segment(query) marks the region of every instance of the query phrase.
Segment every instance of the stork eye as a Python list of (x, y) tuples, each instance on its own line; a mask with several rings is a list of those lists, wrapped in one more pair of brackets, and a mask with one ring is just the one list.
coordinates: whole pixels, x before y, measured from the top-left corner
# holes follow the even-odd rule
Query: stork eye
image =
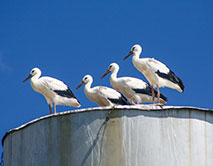
[(111, 66), (110, 64), (109, 69), (112, 68), (112, 64)]
[(135, 49), (135, 47), (133, 47), (132, 50), (133, 52)]
[(87, 77), (84, 79), (87, 80)]
[(32, 73), (34, 73), (34, 70), (32, 70)]

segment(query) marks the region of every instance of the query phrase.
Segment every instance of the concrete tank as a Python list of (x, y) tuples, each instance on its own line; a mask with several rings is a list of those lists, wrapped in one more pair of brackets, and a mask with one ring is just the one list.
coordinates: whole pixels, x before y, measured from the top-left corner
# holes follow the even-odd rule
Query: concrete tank
[(149, 105), (142, 105), (140, 106), (116, 106), (115, 108), (107, 107), (101, 107), (76, 110), (43, 117), (30, 122), (6, 133), (2, 141), (4, 149), (4, 165), (8, 166), (95, 166), (99, 165), (104, 166), (213, 166), (213, 110), (190, 107), (180, 107), (164, 106), (164, 107)]

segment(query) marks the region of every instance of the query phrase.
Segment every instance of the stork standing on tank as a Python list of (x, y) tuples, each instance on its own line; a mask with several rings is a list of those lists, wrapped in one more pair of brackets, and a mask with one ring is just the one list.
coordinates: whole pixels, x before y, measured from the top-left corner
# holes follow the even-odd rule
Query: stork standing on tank
[[(135, 104), (135, 101), (137, 104), (147, 102), (152, 102), (152, 90), (149, 84), (142, 80), (132, 77), (117, 77), (117, 74), (119, 70), (119, 65), (116, 63), (111, 63), (108, 68), (108, 69), (103, 75), (101, 78), (101, 79), (111, 72), (112, 73), (110, 77), (110, 82), (113, 88), (121, 92), (130, 100), (131, 104)], [(167, 100), (167, 98), (162, 94), (160, 94), (160, 97), (159, 102), (164, 105), (166, 104)], [(157, 92), (154, 90), (155, 95), (154, 100), (154, 102), (158, 102), (157, 96)]]
[(44, 96), (49, 106), (49, 110), (51, 115), (52, 114), (52, 110), (51, 109), (53, 103), (54, 107), (54, 112), (56, 115), (56, 105), (64, 105), (69, 106), (80, 107), (80, 104), (76, 97), (75, 97), (73, 93), (67, 85), (61, 81), (51, 77), (43, 76), (45, 77), (40, 77), (41, 75), (41, 70), (38, 68), (33, 68), (28, 76), (23, 82), (24, 82), (31, 78), (31, 82), (30, 82), (33, 89)]
[(82, 80), (76, 88), (76, 90), (84, 84), (85, 84), (84, 91), (88, 99), (96, 103), (100, 106), (112, 106), (112, 107), (116, 105), (128, 105), (130, 104), (126, 98), (126, 97), (122, 95), (122, 94), (115, 90), (114, 89), (103, 86), (96, 86), (92, 88), (91, 87), (93, 80), (92, 76), (90, 75), (85, 75)]
[(159, 100), (160, 97), (160, 93), (159, 88), (162, 87), (167, 87), (178, 90), (180, 92), (184, 92), (184, 87), (183, 83), (181, 79), (175, 75), (175, 73), (170, 70), (166, 65), (159, 61), (154, 59), (155, 58), (140, 58), (140, 55), (142, 51), (142, 47), (140, 45), (136, 44), (131, 49), (131, 50), (126, 56), (123, 60), (124, 60), (133, 54), (132, 61), (132, 62), (137, 70), (139, 70), (146, 78), (152, 86), (152, 96), (154, 101), (154, 91), (153, 87), (155, 88), (156, 86), (158, 93), (157, 95)]

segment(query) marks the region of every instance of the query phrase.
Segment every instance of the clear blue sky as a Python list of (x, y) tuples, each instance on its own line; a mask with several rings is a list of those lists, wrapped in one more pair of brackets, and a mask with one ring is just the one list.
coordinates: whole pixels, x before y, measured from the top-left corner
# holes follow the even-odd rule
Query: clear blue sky
[[(39, 67), (42, 71), (42, 75), (52, 76), (61, 80), (68, 84), (81, 103), (83, 108), (92, 107), (97, 105), (89, 101), (86, 97), (81, 87), (77, 92), (75, 88), (82, 79), (83, 75), (90, 74), (94, 77), (94, 85), (101, 85), (110, 86), (109, 79), (109, 75), (102, 80), (100, 78), (107, 68), (110, 63), (115, 62), (120, 65), (120, 69), (119, 76), (132, 76), (146, 80), (134, 67), (130, 58), (123, 62), (122, 60), (134, 44), (139, 44), (143, 46), (143, 50), (142, 57), (153, 57), (163, 62), (183, 80), (185, 87), (185, 91), (183, 94), (171, 89), (165, 88), (161, 88), (161, 92), (168, 97), (168, 105), (189, 106), (194, 106), (208, 108), (213, 108), (212, 103), (212, 93), (213, 71), (212, 67), (213, 53), (212, 45), (213, 43), (213, 22), (212, 18), (213, 14), (213, 2), (202, 0), (158, 1), (154, 0), (152, 1), (102, 0), (80, 1), (47, 1), (43, 0), (31, 1), (27, 0), (19, 1), (10, 1), (2, 0), (0, 3), (0, 74), (1, 78), (0, 95), (1, 102), (0, 133), (1, 138), (9, 129), (17, 127), (36, 118), (49, 114), (48, 106), (43, 96), (33, 91), (30, 85), (30, 81), (23, 84), (22, 82), (33, 67)], [(71, 107), (58, 106), (56, 111), (60, 112), (76, 109)]]

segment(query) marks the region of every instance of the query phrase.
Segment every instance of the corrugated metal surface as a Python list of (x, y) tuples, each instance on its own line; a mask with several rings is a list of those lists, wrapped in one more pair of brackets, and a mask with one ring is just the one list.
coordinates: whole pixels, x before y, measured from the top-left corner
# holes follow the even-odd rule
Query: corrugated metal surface
[(78, 110), (40, 118), (8, 132), (3, 139), (4, 155), (5, 166), (66, 166), (70, 165), (77, 166), (81, 166), (85, 165), (92, 166), (98, 165), (107, 166), (213, 166), (213, 111), (211, 110), (189, 107), (178, 107), (140, 106), (117, 106), (112, 111), (110, 107), (102, 108), (99, 107), (95, 108)]

